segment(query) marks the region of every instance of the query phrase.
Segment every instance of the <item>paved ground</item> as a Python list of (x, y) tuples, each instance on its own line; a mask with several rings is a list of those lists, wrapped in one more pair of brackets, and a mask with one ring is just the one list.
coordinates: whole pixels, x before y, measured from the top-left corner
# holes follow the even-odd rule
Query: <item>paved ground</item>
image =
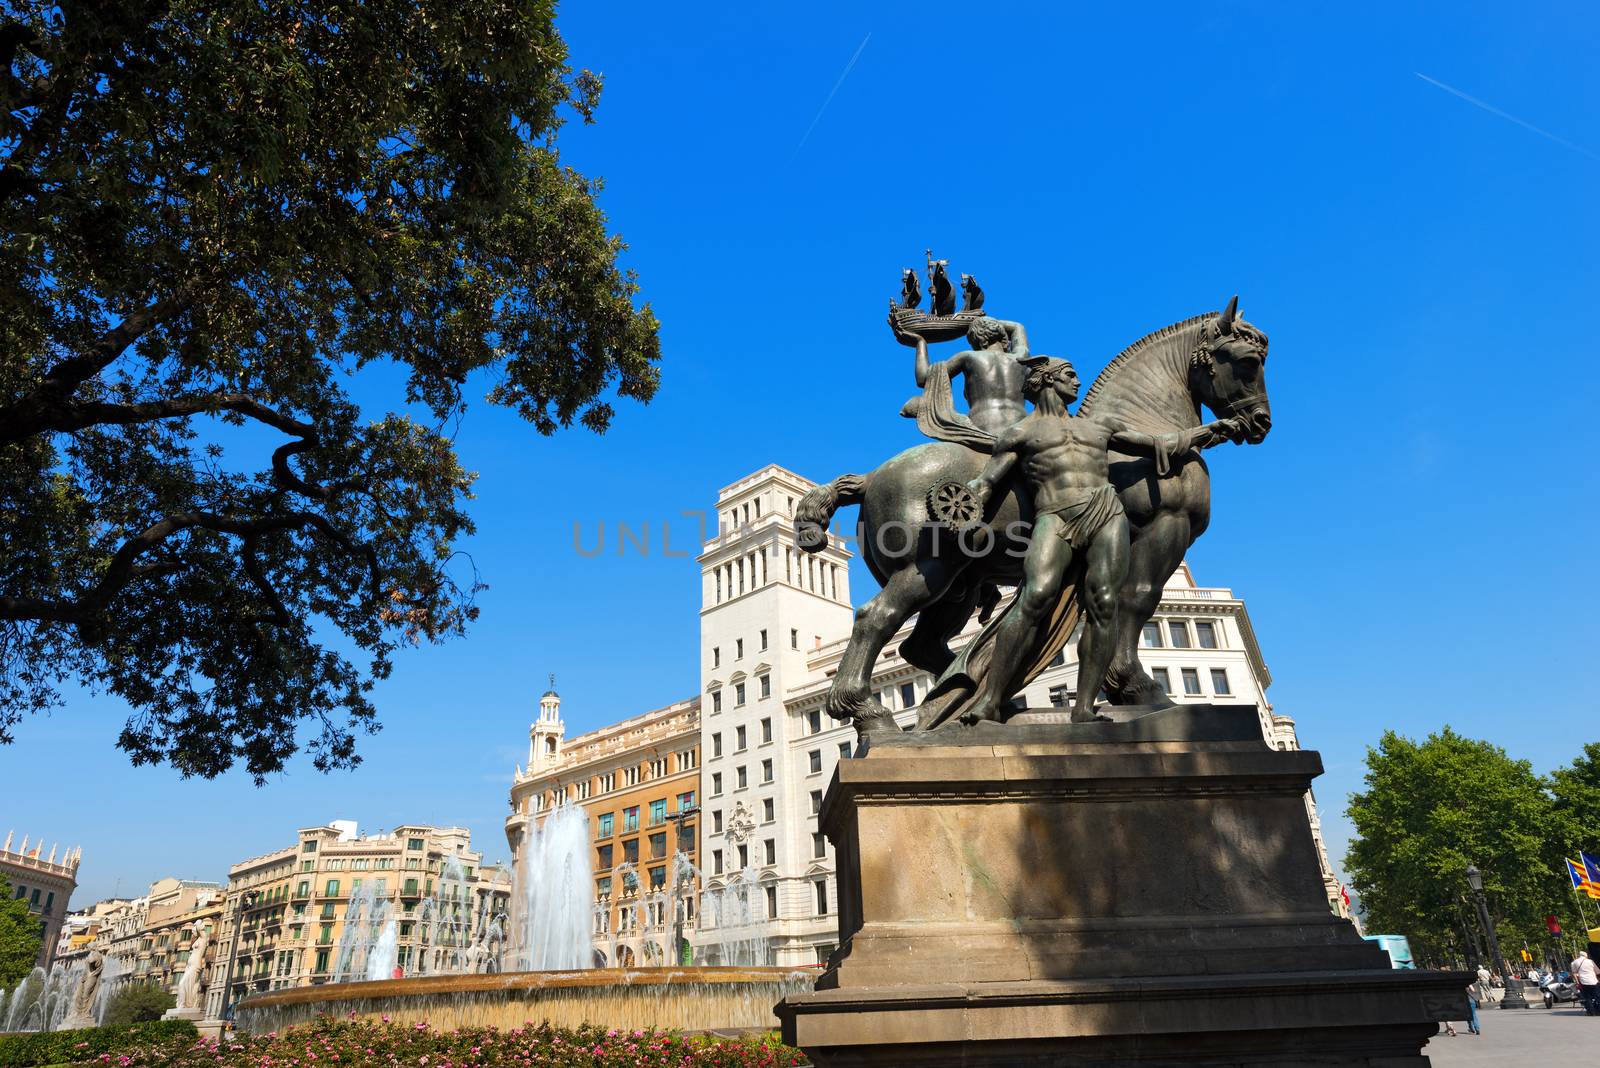
[(1576, 1008), (1501, 1010), (1497, 1005), (1480, 1008), (1483, 1037), (1471, 1036), (1463, 1022), (1456, 1022), (1457, 1037), (1452, 1038), (1442, 1033), (1430, 1041), (1423, 1052), (1430, 1057), (1435, 1068), (1471, 1068), (1494, 1065), (1498, 1068), (1520, 1065), (1589, 1065), (1600, 1063), (1600, 1017), (1588, 1017)]

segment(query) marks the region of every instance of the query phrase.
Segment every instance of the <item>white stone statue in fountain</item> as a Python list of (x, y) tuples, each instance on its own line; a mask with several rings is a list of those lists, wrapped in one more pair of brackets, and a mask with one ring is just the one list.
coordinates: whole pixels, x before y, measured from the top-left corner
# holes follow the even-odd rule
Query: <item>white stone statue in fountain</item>
[(486, 974), (496, 971), (493, 953), (488, 945), (488, 932), (486, 928), (478, 933), (477, 937), (467, 951), (466, 960), (468, 973), (475, 974)]
[(190, 947), (188, 960), (177, 987), (175, 1012), (197, 1012), (201, 1010), (202, 980), (205, 967), (205, 958), (210, 940), (210, 930), (202, 925), (198, 925), (199, 935)]
[(84, 970), (75, 987), (67, 1017), (59, 1027), (64, 1030), (94, 1027), (97, 1023), (97, 1006), (105, 962), (104, 954), (98, 950), (92, 950), (85, 960)]

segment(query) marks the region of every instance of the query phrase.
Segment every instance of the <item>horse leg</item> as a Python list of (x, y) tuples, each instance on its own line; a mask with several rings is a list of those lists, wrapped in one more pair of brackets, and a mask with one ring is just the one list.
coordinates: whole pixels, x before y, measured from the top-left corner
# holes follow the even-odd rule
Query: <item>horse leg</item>
[(1115, 654), (1105, 684), (1107, 694), (1115, 704), (1144, 704), (1168, 706), (1174, 702), (1144, 669), (1138, 658), (1138, 643), (1143, 626), (1158, 608), (1166, 580), (1178, 566), (1191, 543), (1191, 522), (1186, 512), (1161, 511), (1143, 528), (1131, 547), (1129, 572), (1121, 591), (1117, 613), (1117, 638)]
[(959, 633), (971, 615), (975, 605), (975, 597), (969, 596), (961, 599), (946, 598), (923, 609), (911, 633), (899, 648), (900, 656), (913, 666), (927, 672), (937, 679), (955, 658), (955, 654), (949, 646), (950, 639)]
[(883, 646), (911, 614), (927, 607), (944, 594), (960, 568), (959, 562), (924, 557), (893, 573), (881, 591), (857, 609), (851, 635), (824, 705), (829, 715), (837, 719), (851, 719), (860, 735), (899, 730), (890, 712), (871, 695), (871, 674)]

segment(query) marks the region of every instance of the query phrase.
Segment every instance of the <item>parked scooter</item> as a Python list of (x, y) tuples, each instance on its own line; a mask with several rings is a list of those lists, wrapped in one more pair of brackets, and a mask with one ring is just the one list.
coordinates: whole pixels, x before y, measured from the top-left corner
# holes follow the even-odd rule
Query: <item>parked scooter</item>
[(1557, 1003), (1578, 1001), (1578, 989), (1576, 983), (1569, 981), (1562, 981), (1552, 976), (1548, 976), (1539, 983), (1546, 1009), (1554, 1008)]

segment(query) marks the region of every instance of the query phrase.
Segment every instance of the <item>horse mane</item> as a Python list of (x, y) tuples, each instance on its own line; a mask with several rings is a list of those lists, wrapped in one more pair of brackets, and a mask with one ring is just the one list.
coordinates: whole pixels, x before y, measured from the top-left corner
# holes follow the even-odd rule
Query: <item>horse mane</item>
[(1220, 312), (1208, 312), (1164, 327), (1144, 336), (1133, 343), (1111, 360), (1099, 374), (1079, 405), (1078, 416), (1088, 415), (1095, 401), (1119, 372), (1138, 355), (1151, 346), (1168, 339), (1197, 324), (1220, 316)]

